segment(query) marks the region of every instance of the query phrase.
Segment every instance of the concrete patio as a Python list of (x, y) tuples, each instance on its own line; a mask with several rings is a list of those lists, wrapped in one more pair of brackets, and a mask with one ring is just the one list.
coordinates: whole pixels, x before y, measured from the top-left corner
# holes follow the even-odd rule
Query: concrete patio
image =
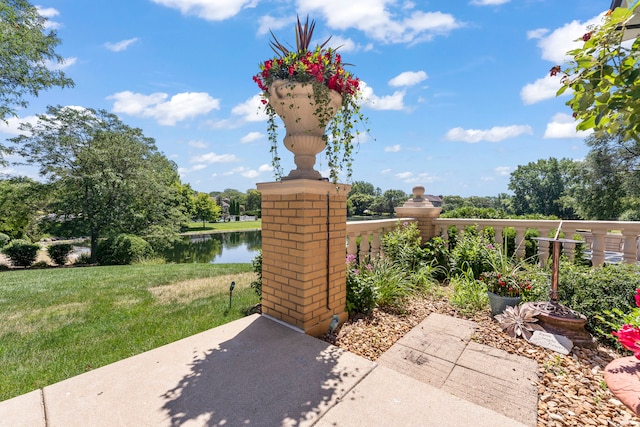
[(481, 426), (535, 426), (537, 413), (537, 362), (469, 341), (475, 328), (473, 322), (433, 313), (393, 346), (375, 363), (333, 346), (265, 316), (253, 315), (0, 403), (0, 426), (7, 426), (276, 426)]

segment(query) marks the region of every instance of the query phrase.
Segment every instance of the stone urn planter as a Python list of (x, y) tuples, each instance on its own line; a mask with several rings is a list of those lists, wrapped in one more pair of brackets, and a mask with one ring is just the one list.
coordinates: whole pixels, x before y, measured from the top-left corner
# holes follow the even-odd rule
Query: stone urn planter
[(496, 294), (492, 292), (487, 292), (491, 308), (492, 317), (502, 313), (508, 306), (514, 307), (520, 304), (523, 298), (519, 297), (511, 297), (503, 296)]
[(314, 168), (317, 154), (321, 153), (326, 147), (326, 141), (324, 135), (326, 127), (341, 107), (342, 97), (336, 90), (328, 90), (319, 97), (314, 92), (314, 88), (312, 84), (299, 83), (282, 80), (277, 80), (269, 88), (269, 95), (268, 102), (285, 124), (286, 134), (284, 140), (284, 146), (294, 154), (294, 161), (297, 168), (291, 171), (288, 176), (282, 179), (309, 179), (318, 180), (323, 178)]

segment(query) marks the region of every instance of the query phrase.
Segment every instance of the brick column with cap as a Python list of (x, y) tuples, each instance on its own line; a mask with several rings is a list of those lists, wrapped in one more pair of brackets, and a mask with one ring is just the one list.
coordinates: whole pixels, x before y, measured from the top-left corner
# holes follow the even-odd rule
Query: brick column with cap
[(341, 323), (347, 320), (346, 303), (346, 268), (345, 263), (346, 245), (346, 196), (350, 189), (350, 185), (334, 184), (324, 181), (298, 179), (267, 183), (258, 183), (257, 188), (262, 194), (262, 313), (287, 323), (311, 335), (318, 336), (327, 332), (333, 315), (337, 314)]

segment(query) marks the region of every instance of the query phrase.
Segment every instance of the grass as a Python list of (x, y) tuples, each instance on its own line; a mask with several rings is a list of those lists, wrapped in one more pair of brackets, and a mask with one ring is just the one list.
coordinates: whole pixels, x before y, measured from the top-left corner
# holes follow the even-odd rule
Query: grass
[(261, 229), (261, 220), (254, 221), (224, 222), (218, 222), (212, 223), (206, 222), (204, 228), (202, 222), (192, 222), (188, 224), (188, 228), (182, 232), (185, 234), (191, 234), (201, 232), (230, 231), (250, 230)]
[[(249, 285), (255, 277), (250, 264), (165, 264), (26, 270), (0, 272), (0, 397), (0, 401), (10, 398), (157, 347), (243, 317), (248, 308), (260, 301)], [(229, 286), (232, 280), (236, 282), (231, 310), (229, 308)]]

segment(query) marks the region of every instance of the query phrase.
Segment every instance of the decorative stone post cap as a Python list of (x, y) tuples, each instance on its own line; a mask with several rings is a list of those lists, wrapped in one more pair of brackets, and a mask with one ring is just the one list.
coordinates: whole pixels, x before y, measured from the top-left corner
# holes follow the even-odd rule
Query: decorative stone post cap
[(425, 190), (424, 186), (414, 186), (412, 190), (413, 196), (413, 201), (415, 202), (419, 202), (424, 200), (422, 196), (424, 195)]

